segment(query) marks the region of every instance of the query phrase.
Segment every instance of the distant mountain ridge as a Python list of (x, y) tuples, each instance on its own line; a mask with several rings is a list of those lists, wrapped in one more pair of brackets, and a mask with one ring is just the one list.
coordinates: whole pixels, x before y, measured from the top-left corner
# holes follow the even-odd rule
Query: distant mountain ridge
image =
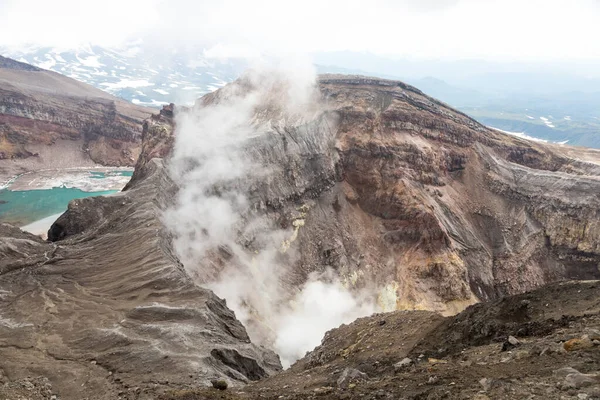
[(21, 62), (8, 58), (0, 56), (0, 68), (9, 69), (29, 71), (38, 71), (41, 69), (27, 63)]
[(154, 110), (133, 104), (94, 87), (59, 74), (0, 56), (0, 177), (4, 178), (28, 171), (47, 168), (76, 167), (93, 162), (113, 166), (133, 165), (137, 158), (141, 143), (142, 122), (152, 114)]
[(485, 125), (527, 137), (532, 137), (550, 142), (600, 148), (600, 79), (589, 71), (598, 71), (597, 66), (583, 65), (578, 66), (579, 74), (569, 73), (565, 65), (540, 65), (518, 64), (471, 60), (446, 61), (436, 60), (396, 60), (361, 52), (333, 52), (315, 55), (314, 61), (321, 65), (319, 72), (352, 73), (374, 75), (390, 79), (400, 79), (415, 86), (424, 92), (470, 115)]
[(170, 53), (158, 52), (132, 44), (118, 49), (113, 49), (92, 45), (88, 45), (73, 49), (64, 49), (48, 47), (29, 47), (17, 50), (8, 48), (0, 48), (0, 53), (14, 59), (37, 67), (54, 71), (101, 89), (113, 95), (143, 106), (158, 107), (173, 102), (180, 104), (191, 103), (197, 98), (221, 87), (233, 80), (245, 69), (246, 64), (238, 60), (220, 60), (206, 57), (202, 51), (185, 53), (174, 50)]
[[(532, 73), (527, 66), (517, 66), (516, 70), (506, 69), (506, 65), (474, 60), (444, 62), (437, 60), (426, 61), (392, 60), (364, 53), (334, 52), (313, 55), (318, 73), (337, 73), (371, 75), (389, 79), (401, 79), (475, 118), (483, 124), (503, 130), (552, 142), (600, 148), (600, 104), (600, 80), (564, 74), (554, 71)], [(213, 57), (203, 49), (173, 49), (166, 53), (140, 44), (130, 44), (117, 49), (88, 45), (73, 49), (61, 49), (49, 47), (30, 47), (19, 49), (0, 48), (0, 53), (38, 67), (55, 71), (91, 85), (136, 104), (158, 108), (167, 103), (192, 104), (196, 98), (213, 91), (236, 79), (249, 65), (243, 59), (221, 59)]]

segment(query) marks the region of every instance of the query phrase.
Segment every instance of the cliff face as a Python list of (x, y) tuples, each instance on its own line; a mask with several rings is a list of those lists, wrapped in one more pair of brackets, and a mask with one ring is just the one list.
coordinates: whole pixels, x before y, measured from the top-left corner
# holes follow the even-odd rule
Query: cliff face
[(327, 236), (339, 238), (339, 260), (336, 269), (364, 274), (382, 282), (395, 282), (398, 308), (409, 304), (418, 308), (453, 310), (475, 300), (486, 300), (529, 290), (552, 281), (566, 278), (586, 279), (600, 276), (598, 242), (600, 167), (595, 163), (585, 163), (564, 156), (554, 146), (523, 141), (486, 128), (460, 113), (401, 83), (362, 78), (326, 77), (319, 81), (328, 108), (339, 116), (336, 146), (341, 156), (342, 177), (331, 191), (342, 205), (339, 211), (331, 210), (332, 222), (341, 220), (339, 215), (356, 213), (371, 223), (361, 225), (362, 233), (378, 247), (355, 244), (343, 239), (353, 231), (349, 227), (338, 234), (332, 229)]
[[(15, 159), (40, 156), (40, 146), (53, 144), (61, 140), (71, 140), (80, 142), (82, 150), (95, 162), (106, 165), (122, 166), (134, 164), (137, 158), (141, 141), (141, 122), (152, 114), (152, 110), (136, 106), (99, 90), (56, 73), (44, 70), (0, 56), (0, 159)], [(51, 160), (45, 160), (47, 164), (51, 164)]]
[[(349, 287), (377, 287), (380, 306), (384, 309), (428, 309), (454, 314), (470, 304), (530, 290), (561, 279), (588, 279), (600, 277), (599, 226), (600, 153), (582, 149), (580, 161), (576, 149), (522, 140), (485, 127), (467, 116), (403, 83), (372, 78), (321, 75), (318, 85), (320, 111), (299, 119), (282, 113), (276, 101), (258, 106), (252, 119), (261, 135), (245, 144), (248, 155), (270, 170), (269, 175), (238, 184), (250, 201), (250, 212), (266, 215), (276, 227), (295, 229), (293, 246), (299, 256), (283, 281), (291, 292), (305, 282), (310, 273), (333, 269)], [(228, 101), (227, 88), (203, 97), (196, 106), (202, 108)], [(219, 257), (199, 274), (200, 281), (219, 273), (219, 265), (228, 265), (227, 257)]]

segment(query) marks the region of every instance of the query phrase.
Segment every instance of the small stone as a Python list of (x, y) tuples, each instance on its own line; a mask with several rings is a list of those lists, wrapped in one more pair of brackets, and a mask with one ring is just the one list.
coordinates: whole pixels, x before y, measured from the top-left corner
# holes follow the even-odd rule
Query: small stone
[(578, 338), (569, 340), (565, 342), (563, 346), (566, 351), (576, 351), (588, 348), (593, 347), (593, 344), (589, 337), (590, 336), (585, 335), (581, 338)]
[(404, 358), (404, 359), (394, 364), (394, 367), (395, 371), (401, 370), (411, 365), (414, 362), (409, 358)]
[(589, 396), (587, 395), (589, 394), (583, 393), (579, 393), (577, 396), (578, 400), (587, 400)]
[(439, 380), (440, 379), (436, 376), (432, 376), (429, 378), (427, 383), (431, 385), (436, 384)]
[(567, 375), (565, 379), (563, 384), (563, 388), (571, 389), (569, 388), (577, 389), (594, 385), (600, 383), (600, 381), (596, 375), (589, 375), (578, 372)]
[(540, 355), (542, 351), (542, 349), (537, 345), (533, 345), (530, 350), (530, 354), (536, 356)]
[(540, 356), (548, 355), (553, 353), (554, 351), (551, 347), (547, 346), (540, 352)]
[(600, 340), (593, 340), (592, 343), (594, 346), (600, 346)]
[(570, 374), (576, 374), (580, 373), (579, 371), (571, 367), (564, 367), (553, 371), (553, 375), (559, 378), (563, 378), (569, 375)]
[(595, 329), (591, 328), (586, 328), (585, 331), (587, 336), (593, 341), (593, 340), (597, 340), (600, 341), (600, 330)]
[(346, 368), (341, 374), (337, 381), (338, 387), (343, 388), (348, 388), (350, 384), (354, 383), (368, 379), (368, 375), (356, 369)]
[(491, 379), (487, 378), (482, 378), (479, 382), (480, 385), (482, 386), (483, 390), (487, 392), (491, 388), (492, 384), (493, 381)]
[(510, 344), (514, 346), (518, 346), (520, 343), (520, 341), (518, 339), (511, 335), (512, 336), (509, 336), (507, 340)]
[(331, 387), (320, 387), (314, 389), (315, 394), (322, 395), (329, 394), (329, 393), (333, 392), (334, 389)]
[(509, 336), (502, 346), (501, 351), (507, 351), (512, 349), (520, 344), (520, 341), (513, 336)]
[(213, 388), (224, 391), (225, 390), (228, 388), (228, 383), (224, 380), (211, 380), (211, 385), (212, 383)]

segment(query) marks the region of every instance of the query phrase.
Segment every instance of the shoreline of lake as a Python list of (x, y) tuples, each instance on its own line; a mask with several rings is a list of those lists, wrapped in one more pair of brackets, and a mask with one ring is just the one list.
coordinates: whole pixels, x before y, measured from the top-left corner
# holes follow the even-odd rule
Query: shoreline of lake
[(96, 168), (84, 167), (83, 168), (49, 169), (24, 173), (15, 178), (5, 187), (0, 189), (0, 223), (9, 223), (20, 227), (35, 234), (42, 234), (45, 226), (49, 227), (54, 221), (47, 220), (54, 216), (59, 217), (67, 208), (69, 202), (74, 199), (104, 195), (109, 195), (119, 192), (131, 178), (133, 168), (115, 167), (100, 167)]

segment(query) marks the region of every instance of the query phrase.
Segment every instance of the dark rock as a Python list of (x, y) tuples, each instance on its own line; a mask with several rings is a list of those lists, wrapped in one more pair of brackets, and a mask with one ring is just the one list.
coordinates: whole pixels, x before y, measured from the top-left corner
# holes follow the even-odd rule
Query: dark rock
[(259, 364), (255, 359), (241, 355), (237, 350), (222, 348), (220, 349), (213, 349), (211, 352), (211, 356), (218, 360), (229, 367), (240, 373), (248, 379), (252, 381), (258, 380), (267, 376), (269, 374)]
[(224, 380), (211, 380), (212, 387), (216, 389), (224, 391), (225, 390), (228, 388), (228, 383)]

